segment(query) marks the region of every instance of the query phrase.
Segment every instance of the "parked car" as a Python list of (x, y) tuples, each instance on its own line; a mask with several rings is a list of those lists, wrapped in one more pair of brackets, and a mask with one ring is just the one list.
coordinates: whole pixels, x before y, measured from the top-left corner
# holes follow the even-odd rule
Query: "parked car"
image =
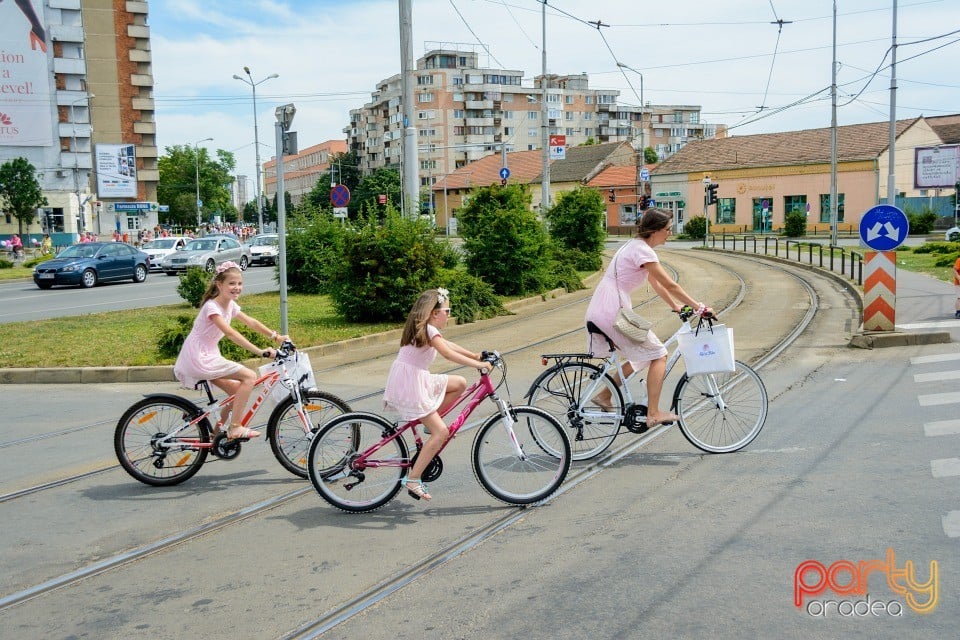
[(960, 227), (952, 227), (945, 232), (945, 237), (946, 241), (956, 242), (960, 241)]
[(149, 268), (152, 270), (161, 270), (161, 262), (163, 258), (183, 248), (187, 243), (189, 239), (182, 236), (171, 236), (153, 239), (141, 245), (141, 250), (150, 256), (150, 263)]
[(251, 252), (251, 264), (263, 264), (276, 265), (279, 253), (279, 238), (278, 234), (262, 234), (254, 237), (247, 243)]
[(138, 283), (145, 282), (149, 267), (149, 255), (126, 243), (112, 242), (91, 242), (72, 245), (64, 249), (54, 258), (38, 264), (33, 271), (34, 282), (40, 289), (48, 289), (55, 285), (81, 285), (88, 288), (101, 282), (130, 279)]
[(183, 249), (175, 252), (163, 258), (161, 262), (161, 269), (168, 275), (175, 275), (192, 266), (200, 267), (211, 273), (221, 264), (228, 261), (233, 261), (244, 271), (250, 263), (251, 255), (249, 247), (241, 244), (238, 240), (232, 237), (217, 235), (211, 235), (189, 241)]

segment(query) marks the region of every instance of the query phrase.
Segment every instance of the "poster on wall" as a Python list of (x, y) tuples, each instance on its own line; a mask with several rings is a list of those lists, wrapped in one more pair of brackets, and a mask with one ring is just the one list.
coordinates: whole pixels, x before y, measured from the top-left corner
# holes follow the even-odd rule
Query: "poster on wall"
[(97, 190), (99, 198), (134, 197), (138, 195), (134, 149), (134, 144), (97, 144), (96, 149)]
[(935, 147), (915, 148), (915, 188), (919, 189), (934, 188), (953, 188), (960, 179), (960, 148), (956, 145), (942, 145)]
[(43, 20), (43, 0), (21, 0), (14, 2), (0, 2), (0, 146), (50, 146), (53, 142), (53, 127), (50, 110), (37, 106), (50, 104), (50, 74), (48, 66), (48, 37)]

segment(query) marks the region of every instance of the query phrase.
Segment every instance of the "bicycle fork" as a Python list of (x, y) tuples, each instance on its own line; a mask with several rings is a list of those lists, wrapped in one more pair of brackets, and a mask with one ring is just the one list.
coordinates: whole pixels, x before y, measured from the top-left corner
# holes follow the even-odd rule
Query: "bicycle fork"
[(515, 435), (514, 428), (516, 421), (511, 413), (509, 404), (498, 396), (494, 394), (491, 398), (497, 406), (501, 416), (507, 435), (515, 454), (519, 460), (526, 460), (525, 454)]

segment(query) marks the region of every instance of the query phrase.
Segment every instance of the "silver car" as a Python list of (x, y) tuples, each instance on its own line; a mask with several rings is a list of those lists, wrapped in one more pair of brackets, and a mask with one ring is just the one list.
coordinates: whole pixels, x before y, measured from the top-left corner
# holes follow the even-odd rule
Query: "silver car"
[(276, 265), (279, 253), (279, 238), (278, 234), (262, 234), (254, 237), (247, 243), (251, 252), (251, 264)]
[(237, 263), (242, 270), (246, 269), (252, 259), (249, 247), (240, 243), (236, 238), (225, 236), (211, 235), (189, 241), (184, 248), (165, 257), (161, 262), (161, 269), (168, 275), (174, 275), (185, 270), (190, 267), (200, 267), (207, 271), (212, 273), (216, 267), (225, 262), (230, 261)]
[(161, 262), (163, 258), (183, 248), (189, 239), (182, 236), (168, 236), (154, 239), (144, 243), (140, 248), (145, 253), (150, 256), (150, 270), (162, 270)]

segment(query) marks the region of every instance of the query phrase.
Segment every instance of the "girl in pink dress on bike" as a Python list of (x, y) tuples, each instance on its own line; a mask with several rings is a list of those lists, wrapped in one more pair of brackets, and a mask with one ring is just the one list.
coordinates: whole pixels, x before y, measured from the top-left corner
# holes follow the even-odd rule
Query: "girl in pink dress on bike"
[(480, 360), (481, 356), (443, 338), (441, 331), (448, 323), (450, 314), (449, 293), (445, 288), (427, 290), (421, 294), (409, 313), (402, 334), (400, 351), (389, 372), (384, 394), (384, 406), (399, 413), (403, 422), (419, 419), (430, 436), (423, 446), (414, 465), (401, 481), (410, 496), (418, 500), (432, 498), (421, 481), (422, 474), (448, 437), (449, 431), (439, 414), (457, 399), (466, 390), (467, 382), (463, 376), (429, 373), (429, 367), (438, 353), (451, 362), (480, 369), (492, 370), (492, 365)]
[(218, 345), (221, 338), (226, 336), (237, 345), (265, 358), (277, 356), (274, 348), (262, 349), (251, 342), (229, 324), (234, 318), (273, 341), (282, 342), (289, 339), (242, 312), (237, 300), (243, 288), (242, 272), (237, 264), (227, 261), (218, 266), (214, 276), (202, 298), (200, 310), (178, 356), (173, 370), (176, 377), (186, 388), (195, 388), (200, 381), (207, 380), (228, 394), (235, 394), (233, 404), (224, 407), (215, 434), (230, 413), (231, 420), (226, 437), (233, 439), (247, 439), (259, 437), (262, 433), (242, 426), (240, 421), (257, 377), (255, 372), (241, 364), (228, 360), (221, 355)]

